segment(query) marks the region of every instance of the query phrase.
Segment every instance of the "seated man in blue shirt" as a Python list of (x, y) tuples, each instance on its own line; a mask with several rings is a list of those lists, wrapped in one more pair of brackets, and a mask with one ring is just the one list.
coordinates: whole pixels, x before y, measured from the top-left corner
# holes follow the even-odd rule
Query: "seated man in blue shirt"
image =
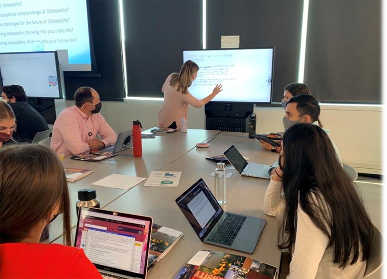
[(3, 86), (2, 95), (2, 99), (9, 104), (12, 108), (15, 114), (16, 118), (16, 129), (14, 133), (14, 138), (18, 141), (26, 141), (31, 142), (37, 132), (48, 130), (49, 128), (46, 121), (42, 115), (26, 102), (27, 98), (26, 94), (22, 86), (16, 85), (11, 85), (7, 86)]

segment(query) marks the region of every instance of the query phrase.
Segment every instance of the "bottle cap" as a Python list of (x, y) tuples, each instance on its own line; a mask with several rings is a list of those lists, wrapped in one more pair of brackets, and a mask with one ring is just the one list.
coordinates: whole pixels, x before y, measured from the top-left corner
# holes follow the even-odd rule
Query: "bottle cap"
[(80, 189), (78, 192), (78, 199), (81, 201), (87, 201), (92, 200), (96, 198), (96, 193), (95, 189)]
[(142, 125), (140, 121), (138, 120), (134, 120), (133, 123), (133, 125), (140, 125), (140, 126), (142, 129)]
[(225, 163), (219, 162), (217, 164), (217, 168), (220, 169), (225, 169)]

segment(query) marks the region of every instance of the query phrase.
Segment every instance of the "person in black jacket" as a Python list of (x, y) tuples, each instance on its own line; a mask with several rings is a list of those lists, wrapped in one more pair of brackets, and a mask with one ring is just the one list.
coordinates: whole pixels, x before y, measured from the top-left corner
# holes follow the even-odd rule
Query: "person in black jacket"
[(16, 85), (11, 85), (7, 86), (3, 86), (2, 95), (3, 101), (7, 102), (12, 108), (15, 114), (16, 118), (16, 130), (14, 133), (14, 138), (18, 141), (27, 141), (31, 142), (37, 132), (48, 130), (49, 128), (46, 121), (42, 115), (26, 102), (27, 98), (26, 94), (22, 86)]

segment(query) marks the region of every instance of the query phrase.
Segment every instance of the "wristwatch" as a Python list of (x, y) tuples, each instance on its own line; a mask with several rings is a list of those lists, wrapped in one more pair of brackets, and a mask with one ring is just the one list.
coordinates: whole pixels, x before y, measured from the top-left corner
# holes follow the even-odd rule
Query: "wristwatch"
[(274, 145), (271, 149), (271, 152), (277, 152), (277, 150), (275, 146)]

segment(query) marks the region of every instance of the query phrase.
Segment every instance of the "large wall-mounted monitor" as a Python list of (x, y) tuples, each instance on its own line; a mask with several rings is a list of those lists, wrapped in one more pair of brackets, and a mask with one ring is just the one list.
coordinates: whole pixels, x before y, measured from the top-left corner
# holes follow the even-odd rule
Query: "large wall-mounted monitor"
[(87, 0), (44, 0), (20, 1), (0, 0), (0, 53), (15, 52), (52, 51), (61, 50), (61, 57), (62, 70), (67, 71), (91, 71), (91, 56)]
[(55, 99), (62, 98), (60, 73), (57, 53), (54, 51), (49, 52), (37, 52), (15, 53), (0, 53), (0, 75), (3, 85), (21, 85), (26, 92), (27, 97), (32, 98), (48, 98)]
[(223, 91), (218, 94), (212, 101), (219, 102), (237, 102), (262, 103), (270, 103), (272, 95), (272, 86), (274, 58), (274, 47), (267, 48), (243, 49), (193, 50), (183, 50), (183, 62), (191, 60), (198, 64), (199, 68), (198, 76), (189, 88), (190, 93), (198, 99), (203, 99), (211, 93), (216, 84), (222, 83), (223, 87)]

